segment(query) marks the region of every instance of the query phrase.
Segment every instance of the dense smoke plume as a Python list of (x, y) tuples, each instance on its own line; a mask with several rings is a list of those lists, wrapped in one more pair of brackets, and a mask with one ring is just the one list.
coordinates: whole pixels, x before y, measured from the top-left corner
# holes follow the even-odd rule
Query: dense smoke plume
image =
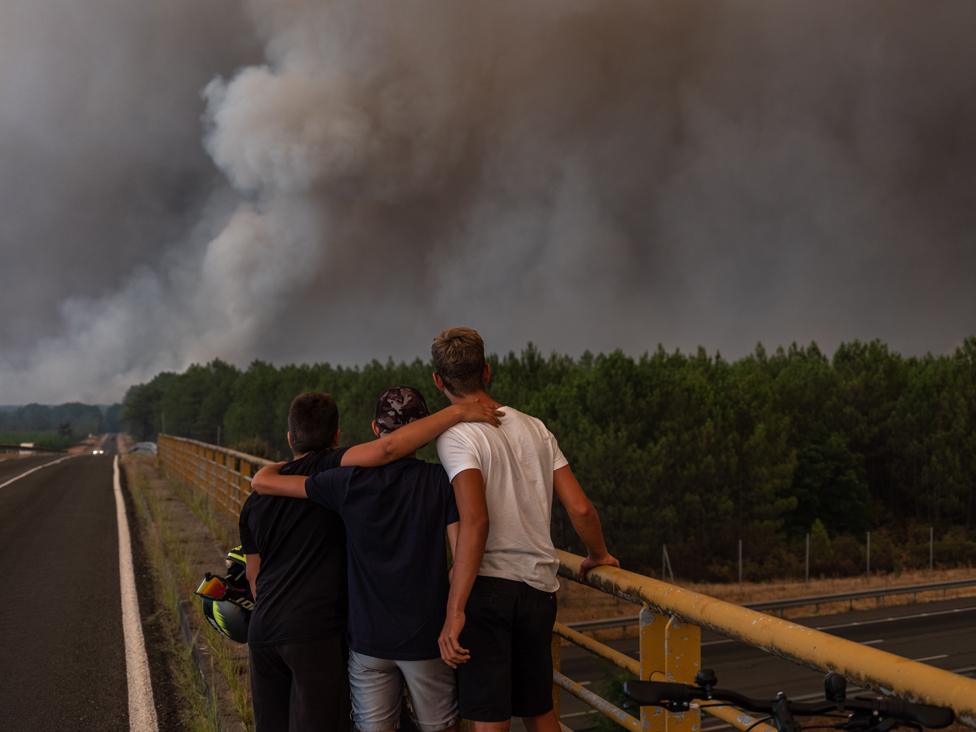
[(974, 332), (976, 252), (976, 4), (867, 1), (852, 5), (752, 2), (508, 2), (251, 0), (244, 18), (231, 2), (151, 4), (112, 2), (32, 4), (19, 0), (0, 9), (0, 247), (0, 401), (118, 398), (126, 386), (163, 370), (213, 358), (350, 361), (422, 355), (433, 333), (450, 324), (468, 323), (483, 330), (492, 351), (519, 348), (528, 341), (563, 351), (707, 347), (737, 357), (755, 346), (815, 340), (828, 350), (844, 339), (879, 337), (903, 352), (946, 351)]

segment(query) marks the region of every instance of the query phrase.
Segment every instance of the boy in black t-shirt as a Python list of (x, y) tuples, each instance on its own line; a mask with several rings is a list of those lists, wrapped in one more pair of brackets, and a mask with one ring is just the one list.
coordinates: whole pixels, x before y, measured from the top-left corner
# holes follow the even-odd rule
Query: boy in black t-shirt
[[(444, 618), (448, 589), (445, 528), (455, 540), (458, 517), (450, 482), (441, 466), (422, 462), (411, 456), (377, 468), (339, 468), (307, 478), (275, 474), (273, 466), (260, 470), (251, 483), (257, 492), (306, 498), (338, 513), (345, 524), (349, 581), (349, 676), (354, 724), (362, 732), (387, 732), (397, 727), (403, 683), (409, 689), (416, 725), (423, 732), (457, 730), (458, 714), (453, 670), (441, 660), (437, 640)], [(393, 387), (380, 397), (372, 427), (380, 439), (429, 414), (422, 395), (411, 387)]]
[[(247, 574), (256, 603), (250, 622), (248, 636), (251, 688), (257, 730), (342, 729), (348, 722), (348, 693), (343, 649), (346, 625), (345, 537), (339, 516), (307, 503), (251, 493), (241, 510), (239, 522), (242, 545), (247, 560)], [(295, 458), (281, 469), (291, 475), (308, 475), (340, 465), (343, 450), (337, 449), (338, 409), (330, 395), (306, 392), (293, 399), (288, 416), (288, 440)]]
[[(256, 603), (249, 626), (251, 685), (257, 732), (344, 729), (348, 726), (348, 697), (344, 642), (346, 627), (345, 539), (342, 524), (335, 512), (322, 509), (312, 501), (298, 501), (253, 493), (245, 503), (240, 516), (241, 541), (247, 560), (247, 574)], [(308, 392), (295, 398), (289, 411), (288, 441), (296, 457), (290, 462), (275, 465), (275, 471), (286, 475), (306, 476), (343, 465), (382, 465), (410, 454), (444, 430), (462, 420), (498, 422), (496, 410), (478, 404), (469, 410), (448, 408), (378, 440), (346, 449), (338, 449), (338, 411), (330, 395)]]

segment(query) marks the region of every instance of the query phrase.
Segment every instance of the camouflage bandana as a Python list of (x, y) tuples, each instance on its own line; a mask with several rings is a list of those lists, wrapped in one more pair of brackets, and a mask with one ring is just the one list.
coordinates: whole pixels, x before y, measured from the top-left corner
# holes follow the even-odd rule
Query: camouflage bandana
[(391, 432), (406, 424), (429, 415), (429, 410), (422, 394), (417, 390), (408, 386), (397, 386), (386, 390), (379, 398), (376, 409), (375, 418), (381, 434)]

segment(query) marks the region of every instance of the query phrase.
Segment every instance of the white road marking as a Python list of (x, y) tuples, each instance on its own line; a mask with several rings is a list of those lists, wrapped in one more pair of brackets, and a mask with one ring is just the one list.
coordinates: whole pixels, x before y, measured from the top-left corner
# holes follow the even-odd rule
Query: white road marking
[[(961, 608), (953, 608), (948, 610), (924, 612), (908, 615), (882, 618), (873, 620), (855, 621), (833, 625), (817, 626), (811, 629), (822, 631), (855, 627), (865, 627), (876, 624), (880, 624), (927, 617), (932, 617), (976, 610), (976, 606), (969, 606)], [(700, 643), (702, 647), (720, 645), (739, 642), (733, 639), (727, 638)], [(882, 641), (870, 641), (865, 644), (877, 643)]]
[(143, 635), (135, 580), (129, 528), (120, 483), (119, 459), (116, 454), (113, 464), (113, 484), (117, 513), (121, 602), (128, 688), (129, 729), (135, 732), (157, 732), (158, 726), (145, 644)]
[(599, 710), (593, 709), (589, 710), (564, 714), (559, 717), (562, 719), (566, 719), (597, 714)]
[(865, 645), (875, 645), (880, 644), (884, 642), (884, 639), (876, 639), (874, 640), (864, 641), (860, 644)]
[(917, 662), (925, 662), (929, 661), (942, 659), (947, 658), (950, 654), (939, 654), (935, 655), (926, 657), (911, 659)]
[(62, 462), (76, 456), (72, 455), (68, 455), (33, 468), (10, 479), (0, 485), (0, 490), (16, 481), (42, 469)]

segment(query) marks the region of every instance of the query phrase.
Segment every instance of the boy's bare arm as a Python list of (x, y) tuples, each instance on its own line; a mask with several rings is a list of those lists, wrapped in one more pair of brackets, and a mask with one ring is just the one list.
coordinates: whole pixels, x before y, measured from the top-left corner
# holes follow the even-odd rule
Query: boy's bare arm
[(445, 622), (438, 641), (442, 659), (453, 669), (470, 658), (470, 652), (459, 644), (459, 636), (465, 624), (465, 607), (480, 566), (488, 534), (489, 522), (483, 476), (480, 470), (470, 469), (457, 474), (452, 482), (460, 518), (458, 535), (455, 548), (450, 591)]
[(588, 555), (581, 565), (581, 576), (585, 577), (588, 571), (597, 566), (620, 566), (618, 560), (609, 553), (604, 538), (598, 513), (572, 472), (568, 465), (553, 471), (553, 485), (554, 491), (567, 512), (574, 528), (587, 549)]
[(457, 544), (459, 533), (460, 522), (458, 521), (448, 524), (447, 529), (448, 544), (452, 560), (452, 563), (457, 554)]
[(388, 434), (373, 441), (353, 446), (346, 450), (341, 461), (342, 466), (378, 467), (409, 455), (437, 438), (441, 433), (461, 422), (485, 422), (498, 426), (503, 413), (492, 407), (480, 402), (470, 402), (448, 406), (429, 416), (403, 426)]
[(281, 462), (270, 464), (261, 468), (253, 477), (251, 483), (252, 489), (259, 494), (300, 498), (307, 498), (305, 486), (307, 476), (293, 475), (280, 475), (280, 469), (286, 463)]

